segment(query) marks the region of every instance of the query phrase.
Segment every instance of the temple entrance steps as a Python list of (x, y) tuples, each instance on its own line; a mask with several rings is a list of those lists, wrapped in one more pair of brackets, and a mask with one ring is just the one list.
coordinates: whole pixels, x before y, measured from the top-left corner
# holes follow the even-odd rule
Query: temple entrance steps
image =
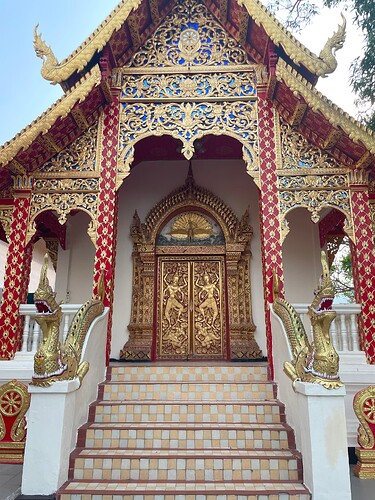
[(295, 448), (293, 431), (286, 423), (283, 405), (276, 399), (276, 386), (268, 380), (266, 363), (224, 363), (199, 363), (113, 364), (109, 367), (107, 380), (99, 386), (98, 400), (90, 407), (88, 423), (79, 430), (76, 450), (71, 454), (69, 479), (56, 495), (59, 500), (182, 499), (220, 499), (301, 500), (312, 499), (302, 482), (302, 462), (300, 454)]

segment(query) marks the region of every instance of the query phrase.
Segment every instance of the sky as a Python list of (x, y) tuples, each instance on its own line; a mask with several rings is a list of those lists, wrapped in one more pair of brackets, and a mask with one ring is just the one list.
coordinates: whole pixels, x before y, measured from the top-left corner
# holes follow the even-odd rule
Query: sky
[[(39, 22), (39, 30), (47, 44), (51, 46), (59, 61), (71, 54), (100, 24), (119, 2), (115, 0), (17, 0), (0, 0), (0, 45), (2, 49), (0, 81), (0, 145), (11, 138), (41, 114), (52, 104), (63, 95), (60, 85), (52, 85), (40, 75), (42, 60), (36, 57), (33, 46), (33, 33), (35, 25)], [(354, 97), (348, 84), (349, 76), (349, 67), (352, 60), (361, 53), (362, 40), (349, 18), (347, 29), (347, 40), (344, 48), (337, 53), (339, 65), (337, 70), (327, 78), (319, 80), (317, 88), (332, 101), (350, 114), (355, 115)], [(341, 22), (340, 9), (324, 9), (322, 13), (302, 34), (297, 36), (303, 44), (317, 55), (323, 47), (325, 42)]]

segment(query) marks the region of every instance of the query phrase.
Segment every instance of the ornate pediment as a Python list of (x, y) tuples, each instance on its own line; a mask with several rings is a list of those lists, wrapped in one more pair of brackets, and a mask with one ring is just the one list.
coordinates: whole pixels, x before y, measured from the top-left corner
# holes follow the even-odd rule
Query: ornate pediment
[(217, 66), (221, 67), (236, 66), (246, 66), (250, 63), (248, 55), (239, 43), (230, 36), (209, 11), (202, 0), (180, 0), (172, 11), (151, 37), (131, 59), (127, 67), (132, 69), (173, 68), (179, 71), (195, 66)]

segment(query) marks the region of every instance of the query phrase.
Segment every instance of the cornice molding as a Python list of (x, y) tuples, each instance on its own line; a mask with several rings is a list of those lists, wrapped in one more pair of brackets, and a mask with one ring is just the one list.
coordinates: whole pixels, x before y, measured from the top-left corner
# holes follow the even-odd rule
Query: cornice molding
[(113, 10), (94, 32), (69, 56), (59, 63), (52, 50), (41, 38), (41, 34), (34, 33), (34, 46), (37, 56), (43, 59), (43, 65), (41, 71), (43, 78), (54, 83), (60, 83), (67, 80), (74, 72), (82, 71), (96, 52), (101, 51), (108, 41), (114, 32), (118, 30), (127, 19), (130, 13), (140, 5), (142, 0), (122, 0), (118, 6)]
[(283, 81), (290, 89), (294, 93), (299, 93), (305, 100), (314, 112), (321, 112), (327, 119), (333, 127), (340, 127), (349, 137), (354, 143), (361, 143), (371, 154), (375, 154), (375, 140), (373, 132), (349, 115), (318, 91), (296, 71), (286, 64), (283, 60), (279, 59), (276, 68), (276, 76), (279, 81)]
[(39, 117), (15, 136), (11, 141), (5, 143), (0, 149), (0, 168), (13, 160), (19, 151), (27, 149), (40, 134), (46, 134), (54, 124), (58, 118), (63, 118), (67, 116), (77, 102), (83, 101), (94, 87), (100, 84), (101, 80), (101, 74), (99, 66), (97, 65), (65, 95), (49, 108)]

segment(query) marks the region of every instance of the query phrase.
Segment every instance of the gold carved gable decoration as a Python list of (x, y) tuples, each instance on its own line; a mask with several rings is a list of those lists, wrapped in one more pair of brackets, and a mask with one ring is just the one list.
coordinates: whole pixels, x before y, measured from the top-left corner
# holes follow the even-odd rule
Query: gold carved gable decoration
[(97, 169), (97, 146), (98, 126), (96, 123), (87, 130), (69, 146), (62, 151), (54, 155), (49, 161), (44, 164), (42, 168), (35, 173), (35, 178), (91, 177), (96, 175)]
[(175, 68), (180, 73), (191, 66), (246, 66), (250, 64), (247, 54), (238, 42), (232, 38), (210, 13), (202, 0), (179, 0), (174, 8), (154, 34), (131, 59), (129, 66), (132, 70), (147, 69)]

